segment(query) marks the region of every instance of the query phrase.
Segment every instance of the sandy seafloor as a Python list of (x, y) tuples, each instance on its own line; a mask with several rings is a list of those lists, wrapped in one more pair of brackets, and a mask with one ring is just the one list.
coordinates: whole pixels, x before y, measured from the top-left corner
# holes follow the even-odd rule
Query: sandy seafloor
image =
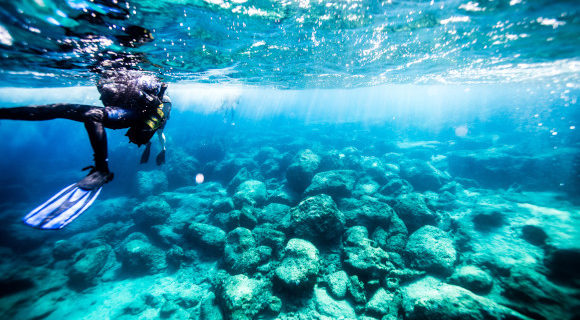
[[(516, 136), (501, 138), (483, 131), (473, 136), (411, 134), (403, 136), (378, 126), (347, 125), (261, 126), (239, 123), (235, 132), (225, 131), (194, 140), (195, 132), (179, 137), (177, 128), (170, 132), (166, 165), (155, 166), (155, 147), (148, 165), (139, 165), (139, 151), (124, 144), (111, 144), (112, 170), (119, 173), (92, 208), (63, 230), (54, 232), (29, 229), (20, 222), (21, 217), (51, 193), (24, 195), (19, 180), (4, 186), (1, 210), (0, 319), (575, 319), (580, 319), (580, 210), (577, 185), (578, 149), (572, 145), (537, 153)], [(203, 173), (205, 182), (196, 184), (196, 175)]]

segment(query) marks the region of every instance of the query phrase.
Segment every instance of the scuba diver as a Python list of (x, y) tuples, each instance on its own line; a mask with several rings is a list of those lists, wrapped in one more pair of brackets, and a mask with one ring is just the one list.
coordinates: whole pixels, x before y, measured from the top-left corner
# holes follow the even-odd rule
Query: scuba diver
[(151, 145), (150, 140), (157, 132), (161, 146), (161, 151), (157, 157), (157, 164), (161, 165), (165, 160), (165, 138), (163, 131), (171, 110), (171, 101), (165, 93), (167, 85), (155, 77), (144, 72), (124, 70), (105, 71), (98, 82), (97, 87), (104, 107), (75, 104), (55, 104), (7, 108), (0, 108), (0, 119), (25, 120), (34, 120), (68, 119), (84, 123), (94, 154), (94, 165), (82, 170), (90, 170), (87, 176), (78, 182), (66, 187), (46, 202), (29, 213), (23, 220), (27, 225), (42, 229), (59, 229), (71, 222), (89, 207), (100, 193), (102, 186), (113, 179), (113, 173), (109, 170), (106, 132), (104, 128), (115, 129), (129, 128), (126, 134), (131, 142), (140, 146), (145, 144), (146, 148), (141, 158), (142, 163), (148, 160)]

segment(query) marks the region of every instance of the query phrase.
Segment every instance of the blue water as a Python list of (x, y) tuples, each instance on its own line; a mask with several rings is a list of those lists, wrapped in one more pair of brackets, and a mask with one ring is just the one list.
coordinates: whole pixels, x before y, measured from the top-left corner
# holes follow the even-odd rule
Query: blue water
[[(0, 319), (376, 319), (476, 319), (487, 318), (576, 319), (580, 318), (580, 148), (578, 97), (580, 93), (580, 19), (575, 1), (364, 1), (212, 1), (41, 0), (0, 2), (0, 107), (59, 103), (102, 105), (95, 84), (102, 70), (129, 68), (157, 75), (168, 83), (173, 109), (167, 127), (167, 164), (154, 164), (159, 147), (154, 138), (149, 164), (139, 164), (142, 150), (129, 143), (124, 130), (108, 130), (110, 167), (116, 178), (106, 185), (93, 207), (64, 229), (50, 233), (23, 226), (20, 218), (62, 188), (87, 174), (80, 169), (92, 163), (92, 152), (83, 124), (65, 120), (34, 122), (0, 120)], [(284, 249), (292, 237), (306, 240), (318, 250), (318, 270), (296, 290), (276, 273), (285, 265), (299, 264), (298, 273), (309, 269)], [(306, 188), (295, 187), (293, 168), (304, 154), (315, 154), (320, 160), (307, 178)], [(319, 207), (299, 218), (311, 196), (322, 194), (329, 194), (339, 213)], [(228, 235), (216, 244), (196, 234), (195, 222), (211, 227), (205, 236)], [(242, 187), (254, 181), (265, 188), (265, 198)], [(343, 296), (329, 278), (347, 274)], [(401, 220), (405, 231), (396, 228)]]

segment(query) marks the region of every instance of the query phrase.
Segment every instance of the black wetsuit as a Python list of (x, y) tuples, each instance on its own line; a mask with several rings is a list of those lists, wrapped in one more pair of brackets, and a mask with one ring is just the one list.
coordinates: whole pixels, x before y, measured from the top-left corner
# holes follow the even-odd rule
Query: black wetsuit
[[(170, 112), (170, 100), (164, 93), (166, 85), (160, 82), (152, 83), (151, 77), (143, 81), (135, 71), (126, 73), (117, 73), (103, 84), (99, 83), (99, 89), (104, 107), (76, 104), (55, 104), (9, 108), (0, 108), (0, 119), (24, 120), (37, 121), (57, 119), (61, 118), (83, 122), (87, 131), (94, 154), (95, 165), (92, 171), (109, 176), (106, 128), (115, 129), (131, 128), (132, 135), (129, 140), (140, 145), (147, 142), (156, 131), (163, 128)], [(155, 119), (155, 125), (148, 125), (151, 119)], [(112, 103), (123, 105), (114, 107)], [(160, 107), (163, 112), (157, 111)], [(112, 174), (108, 180), (112, 179)]]

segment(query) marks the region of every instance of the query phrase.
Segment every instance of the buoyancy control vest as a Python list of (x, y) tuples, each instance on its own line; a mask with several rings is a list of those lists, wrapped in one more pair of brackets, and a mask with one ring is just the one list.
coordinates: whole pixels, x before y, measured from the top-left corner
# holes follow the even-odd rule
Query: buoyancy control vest
[(167, 88), (167, 84), (163, 84), (158, 96), (147, 95), (147, 101), (146, 108), (144, 108), (142, 115), (141, 120), (129, 129), (126, 134), (131, 142), (140, 146), (149, 142), (157, 130), (164, 127), (167, 120), (168, 120), (171, 109), (171, 103), (169, 99), (165, 94)]

